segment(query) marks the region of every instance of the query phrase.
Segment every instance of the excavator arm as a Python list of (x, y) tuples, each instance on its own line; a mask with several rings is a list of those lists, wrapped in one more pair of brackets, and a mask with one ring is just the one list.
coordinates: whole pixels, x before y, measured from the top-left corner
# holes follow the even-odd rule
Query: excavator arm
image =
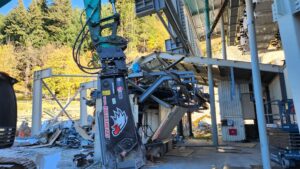
[[(137, 133), (134, 120), (131, 109), (126, 81), (127, 72), (126, 61), (125, 63), (126, 57), (123, 51), (127, 46), (127, 42), (123, 37), (117, 36), (117, 29), (120, 23), (120, 16), (117, 12), (115, 5), (115, 0), (110, 0), (112, 7), (112, 15), (108, 17), (102, 18), (101, 11), (101, 0), (84, 0), (85, 11), (86, 15), (86, 22), (83, 26), (83, 28), (75, 42), (74, 48), (82, 46), (81, 45), (82, 40), (86, 38), (87, 32), (89, 31), (93, 45), (93, 46), (98, 57), (99, 69), (96, 73), (99, 78), (99, 84), (100, 88), (98, 90), (97, 99), (101, 99), (102, 105), (102, 109), (96, 111), (99, 112), (97, 119), (100, 132), (100, 143), (106, 145), (101, 147), (102, 155), (102, 167), (107, 168), (122, 168), (123, 163), (124, 164), (132, 163), (133, 168), (139, 168), (143, 163), (144, 157), (141, 144)], [(75, 62), (84, 70), (88, 70), (81, 66), (77, 59), (78, 50), (73, 51)], [(103, 36), (103, 30), (110, 29), (111, 34), (109, 35)], [(84, 29), (88, 26), (88, 30)]]

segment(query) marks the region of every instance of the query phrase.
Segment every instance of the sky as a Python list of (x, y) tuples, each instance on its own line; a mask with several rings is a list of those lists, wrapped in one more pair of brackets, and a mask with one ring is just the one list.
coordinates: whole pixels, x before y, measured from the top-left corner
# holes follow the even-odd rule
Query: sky
[[(17, 4), (18, 0), (11, 0), (11, 2), (10, 2), (4, 6), (5, 7), (0, 8), (0, 14), (6, 15), (11, 10), (15, 7), (17, 6)], [(72, 6), (75, 8), (83, 8), (83, 0), (71, 0), (72, 2)], [(31, 0), (23, 0), (24, 3), (27, 8), (31, 2)], [(103, 3), (105, 3), (109, 0), (102, 0)], [(50, 3), (50, 0), (49, 1)]]

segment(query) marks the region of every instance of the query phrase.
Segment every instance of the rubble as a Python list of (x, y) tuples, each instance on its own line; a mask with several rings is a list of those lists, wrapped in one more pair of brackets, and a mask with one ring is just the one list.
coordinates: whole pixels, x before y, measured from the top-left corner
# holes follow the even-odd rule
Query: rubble
[(24, 121), (22, 121), (22, 123), (19, 128), (16, 135), (19, 137), (23, 138), (28, 137), (32, 136), (31, 135), (31, 130), (28, 124), (28, 122)]
[(78, 154), (74, 155), (73, 161), (77, 167), (83, 167), (83, 168), (87, 167), (92, 164), (94, 163), (94, 152), (90, 151), (86, 152), (85, 152)]
[(60, 135), (57, 139), (55, 143), (60, 146), (62, 146), (68, 148), (72, 148), (89, 147), (93, 146), (93, 141), (92, 137), (93, 133), (91, 131), (91, 126), (89, 127), (85, 127), (85, 129), (84, 129), (77, 125), (78, 124), (70, 120), (67, 121), (61, 122), (60, 123), (49, 128), (44, 132), (49, 136), (55, 130), (61, 130), (61, 134)]
[[(56, 146), (54, 145), (61, 146), (67, 148), (89, 148), (93, 147), (93, 140), (94, 134), (92, 130), (92, 125), (85, 126), (84, 128), (79, 126), (76, 122), (70, 120), (58, 122), (54, 120), (48, 120), (43, 122), (41, 129), (41, 133), (36, 136), (30, 137), (30, 128), (28, 127), (28, 123), (24, 121), (21, 126), (19, 130), (19, 136), (21, 134), (22, 137), (17, 137), (15, 143), (16, 146), (30, 146), (33, 148), (37, 148), (51, 146)], [(92, 119), (89, 120), (92, 121)]]
[(39, 144), (39, 139), (38, 139), (34, 137), (20, 138), (22, 137), (16, 137), (14, 144), (16, 146), (27, 146)]

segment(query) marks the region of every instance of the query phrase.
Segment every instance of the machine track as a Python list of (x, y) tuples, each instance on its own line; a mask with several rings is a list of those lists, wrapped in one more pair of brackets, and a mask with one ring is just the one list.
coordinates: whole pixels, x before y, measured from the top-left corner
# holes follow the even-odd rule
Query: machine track
[(14, 158), (0, 157), (0, 168), (3, 169), (37, 169), (36, 165), (32, 160), (24, 158)]

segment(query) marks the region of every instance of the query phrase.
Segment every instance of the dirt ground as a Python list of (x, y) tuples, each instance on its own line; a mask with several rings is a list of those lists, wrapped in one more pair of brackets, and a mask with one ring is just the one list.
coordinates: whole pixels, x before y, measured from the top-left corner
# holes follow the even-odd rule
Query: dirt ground
[[(175, 149), (161, 158), (157, 159), (153, 162), (148, 161), (146, 166), (141, 169), (221, 169), (225, 168), (230, 169), (230, 168), (235, 169), (251, 169), (252, 166), (256, 166), (261, 164), (261, 159), (259, 149), (259, 144), (255, 143), (250, 146), (246, 143), (231, 143), (230, 147), (234, 147), (234, 151), (228, 152), (219, 152), (215, 147), (205, 146), (199, 146), (195, 145), (187, 146)], [(83, 150), (80, 149), (66, 149), (57, 147), (47, 148), (14, 147), (0, 150), (0, 156), (9, 157), (21, 157), (30, 159), (34, 161), (40, 169), (71, 169), (76, 168), (73, 162), (73, 156)], [(274, 167), (278, 167), (275, 163), (271, 163)], [(100, 168), (98, 167), (92, 167), (95, 168)]]

